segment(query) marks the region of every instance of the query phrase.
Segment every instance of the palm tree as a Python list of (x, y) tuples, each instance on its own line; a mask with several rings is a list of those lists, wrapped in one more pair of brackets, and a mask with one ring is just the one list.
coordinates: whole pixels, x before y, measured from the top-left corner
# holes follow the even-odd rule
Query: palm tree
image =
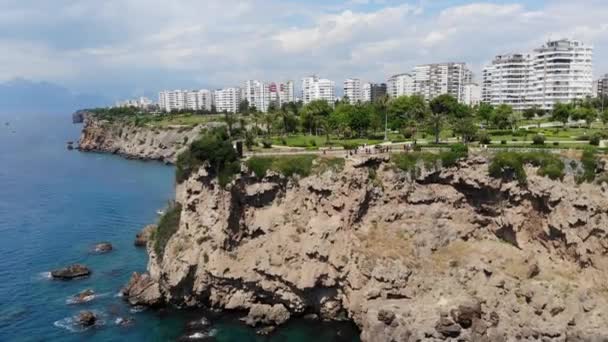
[(383, 95), (385, 96), (380, 97), (377, 101), (380, 112), (384, 112), (385, 118), (385, 129), (384, 140), (388, 142), (388, 112), (387, 110), (390, 99), (387, 95)]
[(274, 121), (274, 114), (272, 113), (266, 113), (263, 119), (266, 126), (267, 136), (270, 136), (271, 134), (272, 125)]

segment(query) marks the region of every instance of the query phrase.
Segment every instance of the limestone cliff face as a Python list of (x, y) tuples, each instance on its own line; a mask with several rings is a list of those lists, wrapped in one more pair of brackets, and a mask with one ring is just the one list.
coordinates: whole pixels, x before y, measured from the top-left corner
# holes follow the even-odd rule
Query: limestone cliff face
[[(537, 176), (530, 169), (527, 187), (487, 177), (487, 162), (482, 156), (464, 161), (457, 167), (436, 172), (426, 172), (414, 179), (382, 160), (348, 160), (343, 172), (330, 171), (301, 179), (287, 179), (275, 173), (260, 181), (244, 174), (224, 190), (202, 170), (177, 188), (177, 201), (182, 204), (181, 224), (169, 241), (161, 260), (149, 245), (149, 296), (180, 306), (207, 306), (245, 311), (249, 324), (281, 324), (291, 317), (314, 313), (325, 319), (352, 318), (361, 329), (363, 341), (511, 341), (515, 339), (553, 341), (599, 341), (608, 339), (608, 186), (576, 185), (570, 175), (562, 183)], [(134, 299), (135, 303), (150, 300), (145, 295)]]
[(101, 120), (91, 116), (86, 116), (79, 143), (80, 150), (87, 151), (105, 152), (119, 154), (131, 158), (149, 160), (157, 160), (169, 163), (174, 163), (177, 157), (200, 133), (205, 126), (197, 126), (192, 128), (184, 127), (171, 127), (155, 128), (144, 126), (138, 126), (121, 122), (113, 123), (105, 120)]

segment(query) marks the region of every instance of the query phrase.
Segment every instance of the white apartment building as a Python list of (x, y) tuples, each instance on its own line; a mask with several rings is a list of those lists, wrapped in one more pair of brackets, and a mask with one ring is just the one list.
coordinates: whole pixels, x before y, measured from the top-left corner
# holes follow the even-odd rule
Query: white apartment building
[(184, 90), (162, 91), (159, 94), (159, 105), (160, 109), (166, 112), (170, 112), (173, 110), (204, 110), (211, 111), (213, 104), (213, 97), (211, 91), (204, 89), (199, 90)]
[(247, 100), (250, 106), (255, 106), (257, 110), (263, 112), (267, 112), (271, 101), (270, 96), (270, 92), (269, 85), (263, 82), (256, 80), (250, 80), (245, 82), (242, 91), (242, 99)]
[(310, 103), (311, 101), (318, 100), (326, 100), (329, 104), (333, 104), (335, 100), (335, 84), (333, 81), (326, 79), (320, 79), (316, 76), (311, 76), (302, 79), (302, 100), (304, 104)]
[(493, 61), (491, 66), (485, 68), (483, 74), (484, 80), (483, 84), (484, 90), (482, 91), (484, 102), (490, 103), (496, 106), (503, 104), (511, 105), (515, 110), (521, 111), (527, 108), (527, 96), (529, 84), (531, 55), (527, 54), (510, 54), (496, 56)]
[(174, 90), (172, 91), (163, 91), (159, 92), (159, 106), (161, 110), (166, 112), (170, 112), (174, 110), (182, 110), (186, 109), (186, 98), (185, 91), (179, 90)]
[(201, 90), (194, 90), (186, 92), (186, 108), (193, 110), (202, 110), (211, 111), (213, 104), (213, 96), (210, 90), (203, 89)]
[(465, 63), (441, 63), (415, 66), (413, 74), (414, 80), (414, 93), (421, 95), (427, 100), (431, 100), (440, 95), (449, 94), (455, 97), (459, 102), (463, 103), (464, 89), (464, 85), (472, 82), (472, 73), (467, 67)]
[(295, 102), (294, 82), (292, 81), (285, 81), (287, 82), (280, 83), (278, 86), (278, 91), (279, 105), (281, 106), (286, 103), (293, 102)]
[(146, 109), (154, 103), (151, 100), (146, 97), (138, 97), (140, 98), (121, 101), (116, 102), (114, 106), (120, 108), (133, 107), (141, 109)]
[(476, 106), (480, 104), (481, 102), (481, 88), (478, 84), (474, 83), (469, 83), (464, 86), (462, 103), (469, 106)]
[[(363, 101), (363, 92), (361, 80), (356, 78), (351, 78), (344, 81), (344, 96), (348, 98), (350, 104), (355, 104)], [(371, 94), (371, 88), (370, 91)]]
[(241, 101), (241, 89), (237, 87), (233, 87), (231, 88), (221, 89), (214, 91), (214, 101), (216, 108), (218, 112), (223, 112), (238, 113), (239, 105)]
[(592, 65), (593, 53), (593, 48), (577, 40), (560, 39), (562, 40), (550, 41), (541, 47), (528, 54), (514, 54), (502, 56), (498, 56), (493, 60), (492, 65), (485, 68), (482, 94), (483, 101), (493, 105), (508, 104), (513, 106), (517, 110), (522, 110), (535, 106), (545, 110), (552, 110), (556, 103), (569, 103), (576, 99), (582, 99), (593, 94), (593, 69)]
[(411, 74), (405, 73), (394, 75), (387, 80), (387, 93), (390, 97), (409, 96), (414, 95), (415, 87), (414, 78)]
[(608, 74), (607, 74), (603, 76), (593, 84), (593, 95), (597, 97), (601, 97), (602, 95), (607, 96), (608, 94)]

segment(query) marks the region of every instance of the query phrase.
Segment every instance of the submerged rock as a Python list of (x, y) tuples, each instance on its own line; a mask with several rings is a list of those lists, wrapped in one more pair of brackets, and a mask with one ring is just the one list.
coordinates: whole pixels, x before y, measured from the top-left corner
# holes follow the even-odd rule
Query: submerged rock
[(116, 325), (122, 326), (125, 327), (130, 326), (134, 324), (135, 320), (133, 317), (120, 317), (115, 320)]
[(136, 234), (136, 239), (135, 237), (134, 245), (137, 247), (145, 247), (150, 238), (152, 234), (156, 231), (157, 227), (156, 225), (149, 225), (145, 227), (144, 227), (140, 232)]
[(74, 264), (61, 269), (51, 271), (51, 275), (53, 278), (66, 280), (83, 277), (91, 275), (90, 269), (83, 265), (79, 264)]
[(77, 319), (77, 323), (82, 326), (85, 327), (91, 326), (96, 324), (97, 318), (97, 317), (93, 312), (89, 311), (82, 311), (78, 314)]
[(95, 244), (94, 251), (96, 253), (107, 253), (113, 250), (113, 246), (111, 243), (107, 242), (103, 242), (96, 245)]
[(90, 289), (86, 289), (73, 297), (73, 302), (77, 304), (87, 302), (94, 298), (95, 294), (94, 290)]

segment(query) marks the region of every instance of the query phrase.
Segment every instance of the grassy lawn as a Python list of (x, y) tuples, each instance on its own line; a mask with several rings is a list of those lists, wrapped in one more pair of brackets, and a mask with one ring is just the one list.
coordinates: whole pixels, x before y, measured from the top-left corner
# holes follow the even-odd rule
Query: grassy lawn
[(199, 115), (187, 114), (185, 115), (167, 115), (152, 117), (146, 123), (148, 126), (155, 127), (184, 126), (192, 127), (197, 125), (215, 121), (222, 121), (223, 115)]
[(528, 134), (524, 135), (520, 133), (516, 134), (499, 134), (505, 131), (488, 131), (491, 137), (493, 142), (499, 142), (503, 140), (510, 142), (516, 142), (531, 141), (536, 134), (541, 134), (545, 137), (547, 142), (556, 141), (570, 141), (574, 142), (578, 141), (582, 142), (586, 141), (585, 137), (589, 137), (597, 133), (607, 132), (605, 129), (595, 128), (590, 129), (586, 128), (569, 128), (567, 129), (545, 128), (543, 129), (533, 129), (529, 130)]
[(369, 139), (365, 138), (345, 139), (340, 139), (335, 136), (331, 136), (328, 144), (326, 136), (295, 135), (289, 135), (291, 136), (284, 137), (276, 136), (270, 139), (274, 145), (279, 145), (293, 147), (310, 148), (314, 148), (334, 146), (340, 146), (343, 144), (359, 144), (361, 145), (366, 144), (370, 145), (382, 143), (383, 139)]

